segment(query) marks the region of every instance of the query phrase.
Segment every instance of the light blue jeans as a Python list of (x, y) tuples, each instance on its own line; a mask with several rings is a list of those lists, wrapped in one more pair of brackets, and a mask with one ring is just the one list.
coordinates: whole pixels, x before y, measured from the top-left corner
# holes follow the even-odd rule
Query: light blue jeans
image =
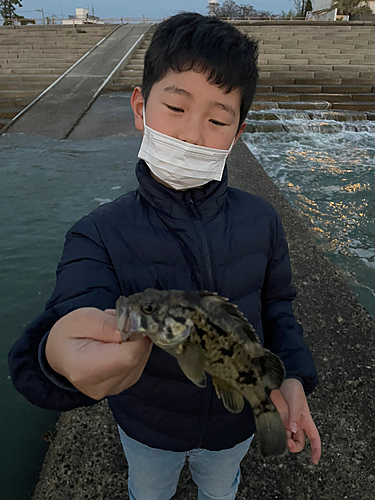
[(167, 451), (150, 447), (130, 438), (119, 426), (120, 437), (128, 464), (128, 487), (130, 500), (168, 500), (175, 494), (181, 470), (187, 457), (192, 477), (198, 488), (198, 500), (234, 500), (240, 480), (240, 463), (248, 451), (253, 436), (247, 440), (230, 449), (218, 451), (212, 451), (201, 449), (196, 449), (186, 452), (179, 452)]

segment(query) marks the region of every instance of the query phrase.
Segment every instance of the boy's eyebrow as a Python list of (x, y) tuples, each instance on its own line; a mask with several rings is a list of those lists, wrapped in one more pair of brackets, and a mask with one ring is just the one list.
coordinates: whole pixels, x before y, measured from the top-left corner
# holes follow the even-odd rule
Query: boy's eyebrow
[[(171, 93), (175, 93), (179, 95), (182, 95), (191, 98), (194, 96), (191, 93), (184, 89), (178, 87), (174, 85), (164, 88), (165, 93), (166, 92)], [(235, 110), (229, 105), (219, 102), (211, 102), (212, 106), (215, 107), (219, 108), (229, 113), (230, 114), (235, 117), (236, 115)]]
[(212, 103), (214, 107), (217, 107), (227, 112), (233, 116), (235, 117), (236, 115), (235, 111), (232, 106), (219, 102), (214, 102)]
[(181, 95), (183, 95), (190, 98), (193, 97), (192, 94), (184, 89), (176, 87), (177, 86), (172, 85), (165, 88), (164, 89), (165, 92), (174, 93)]

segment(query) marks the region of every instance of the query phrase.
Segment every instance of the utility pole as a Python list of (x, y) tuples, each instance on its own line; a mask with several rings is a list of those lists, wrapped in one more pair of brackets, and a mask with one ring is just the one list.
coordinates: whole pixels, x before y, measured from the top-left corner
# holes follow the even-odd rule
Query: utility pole
[(43, 25), (44, 27), (45, 23), (44, 10), (42, 9), (36, 9), (37, 12), (41, 12), (42, 13)]

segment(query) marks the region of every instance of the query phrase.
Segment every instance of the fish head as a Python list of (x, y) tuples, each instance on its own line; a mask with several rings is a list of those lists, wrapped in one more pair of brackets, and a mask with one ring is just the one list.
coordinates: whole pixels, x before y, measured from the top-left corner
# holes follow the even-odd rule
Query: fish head
[(166, 349), (180, 345), (185, 341), (194, 325), (191, 316), (191, 310), (187, 309), (182, 305), (171, 295), (170, 291), (161, 291), (152, 289), (148, 289), (143, 292), (134, 294), (128, 297), (121, 296), (116, 303), (116, 316), (118, 329), (122, 334), (122, 339), (126, 340), (132, 333), (137, 332), (149, 337), (155, 344), (162, 348)]

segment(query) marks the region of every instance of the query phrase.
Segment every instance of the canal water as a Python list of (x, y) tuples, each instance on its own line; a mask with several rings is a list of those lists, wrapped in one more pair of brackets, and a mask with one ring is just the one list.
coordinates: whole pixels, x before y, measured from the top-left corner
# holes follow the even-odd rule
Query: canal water
[(140, 142), (139, 138), (128, 138), (73, 142), (23, 136), (0, 135), (0, 257), (1, 261), (0, 276), (1, 287), (0, 308), (0, 389), (1, 401), (0, 424), (1, 434), (0, 457), (0, 497), (7, 500), (25, 500), (29, 498), (48, 444), (41, 436), (53, 428), (58, 414), (32, 405), (13, 388), (8, 372), (7, 353), (26, 325), (41, 312), (52, 291), (55, 280), (55, 268), (60, 258), (65, 234), (75, 221), (102, 203), (116, 198), (137, 185), (134, 173), (134, 166)]
[(342, 270), (344, 279), (371, 316), (375, 319), (375, 121), (366, 120), (365, 113), (343, 113), (332, 111), (301, 111), (272, 109), (259, 112), (249, 112), (247, 130), (253, 131), (243, 135), (243, 139), (268, 174), (278, 186), (294, 208), (300, 213), (305, 223), (314, 230), (329, 259)]
[[(0, 376), (1, 412), (0, 485), (1, 497), (10, 500), (25, 500), (29, 498), (48, 444), (41, 436), (53, 428), (58, 414), (32, 406), (13, 387), (8, 374), (7, 353), (24, 328), (43, 308), (54, 286), (56, 265), (60, 258), (65, 233), (76, 220), (99, 205), (115, 198), (137, 185), (133, 170), (141, 138), (113, 138), (75, 142), (23, 136), (0, 135), (0, 219), (1, 297)], [(288, 111), (276, 110), (272, 114), (249, 115), (249, 128), (254, 132), (245, 134), (244, 139), (253, 153), (303, 218), (315, 231), (329, 258), (342, 269), (349, 284), (368, 311), (375, 317), (374, 297), (375, 289), (375, 193), (374, 189), (375, 149), (374, 122), (348, 121), (345, 126), (328, 117), (295, 115)]]

